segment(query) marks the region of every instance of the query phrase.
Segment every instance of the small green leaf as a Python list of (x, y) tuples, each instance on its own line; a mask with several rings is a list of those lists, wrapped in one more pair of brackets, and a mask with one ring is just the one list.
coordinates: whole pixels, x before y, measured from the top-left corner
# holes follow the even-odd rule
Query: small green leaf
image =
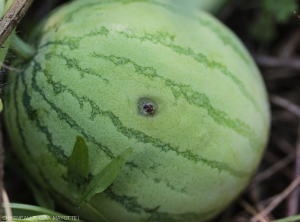
[(88, 147), (83, 137), (77, 135), (76, 140), (76, 141), (74, 145), (72, 153), (69, 160), (68, 167), (68, 176), (69, 188), (75, 198), (79, 198), (77, 197), (80, 196), (80, 191), (87, 181), (89, 169), (89, 160)]
[(88, 177), (89, 167), (89, 160), (88, 147), (83, 137), (81, 136), (77, 136), (76, 141), (73, 148), (72, 154), (71, 154), (68, 166), (68, 171), (71, 173), (77, 174), (79, 176), (86, 178)]
[(2, 100), (0, 98), (0, 113), (2, 111), (3, 107)]
[(111, 185), (117, 176), (120, 172), (122, 168), (125, 164), (130, 156), (132, 152), (132, 148), (128, 148), (119, 155), (112, 160), (105, 168), (96, 175), (93, 178), (90, 182), (90, 183), (85, 186), (80, 199), (80, 203), (78, 204), (82, 205), (88, 202), (94, 195), (103, 191), (110, 185)]

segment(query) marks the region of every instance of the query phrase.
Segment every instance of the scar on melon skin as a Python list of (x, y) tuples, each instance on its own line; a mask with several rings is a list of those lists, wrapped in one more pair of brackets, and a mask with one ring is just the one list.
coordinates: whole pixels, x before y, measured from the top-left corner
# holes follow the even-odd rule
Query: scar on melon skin
[(153, 100), (146, 98), (140, 98), (138, 102), (138, 111), (140, 115), (145, 116), (154, 116), (157, 111), (158, 107), (157, 103)]

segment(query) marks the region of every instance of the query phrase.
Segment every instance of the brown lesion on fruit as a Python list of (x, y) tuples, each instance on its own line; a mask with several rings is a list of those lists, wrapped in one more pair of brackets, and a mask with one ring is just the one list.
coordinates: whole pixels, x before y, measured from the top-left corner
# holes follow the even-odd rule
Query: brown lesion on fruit
[(158, 106), (156, 102), (153, 100), (146, 98), (140, 98), (138, 102), (138, 111), (140, 115), (145, 116), (154, 116), (156, 114)]

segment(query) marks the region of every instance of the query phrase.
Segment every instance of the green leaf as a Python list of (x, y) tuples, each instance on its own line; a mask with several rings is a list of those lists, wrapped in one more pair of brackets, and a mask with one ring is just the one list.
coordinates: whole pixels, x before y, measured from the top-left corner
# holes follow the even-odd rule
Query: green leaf
[(282, 23), (287, 22), (288, 19), (293, 15), (294, 15), (294, 11), (297, 11), (298, 7), (297, 1), (295, 0), (283, 0), (285, 1), (279, 0), (263, 0), (262, 4), (263, 4), (264, 11), (268, 13), (271, 13), (277, 22)]
[(130, 156), (132, 152), (132, 148), (128, 148), (119, 155), (112, 160), (105, 168), (96, 175), (93, 178), (88, 185), (85, 186), (81, 197), (79, 201), (80, 203), (78, 204), (82, 205), (88, 202), (94, 195), (103, 191), (110, 185), (111, 185), (117, 176), (120, 172), (122, 168), (125, 164)]
[(254, 23), (249, 26), (249, 31), (252, 36), (257, 39), (258, 39), (263, 42), (268, 42), (272, 40), (276, 34), (276, 29), (274, 21), (271, 15), (269, 14), (262, 14)]
[(286, 217), (281, 219), (273, 220), (271, 221), (274, 222), (290, 222), (299, 221), (300, 219), (300, 215), (296, 215), (294, 216)]
[(81, 136), (77, 136), (76, 139), (76, 141), (73, 148), (72, 154), (71, 154), (68, 166), (68, 170), (69, 172), (82, 177), (86, 178), (88, 177), (89, 167), (89, 160), (88, 147), (83, 137)]
[(298, 10), (298, 5), (296, 0), (261, 0), (260, 3), (260, 14), (252, 23), (249, 27), (250, 34), (256, 39), (265, 43), (269, 43), (271, 41), (276, 37), (277, 33), (277, 24), (282, 24), (287, 23), (291, 16), (294, 16), (294, 12)]
[(72, 153), (69, 160), (68, 167), (68, 176), (69, 188), (75, 198), (78, 198), (80, 195), (82, 187), (87, 183), (89, 168), (89, 158), (88, 147), (83, 137), (81, 136), (76, 136), (76, 141), (74, 145)]
[(2, 100), (0, 98), (0, 114), (3, 108)]

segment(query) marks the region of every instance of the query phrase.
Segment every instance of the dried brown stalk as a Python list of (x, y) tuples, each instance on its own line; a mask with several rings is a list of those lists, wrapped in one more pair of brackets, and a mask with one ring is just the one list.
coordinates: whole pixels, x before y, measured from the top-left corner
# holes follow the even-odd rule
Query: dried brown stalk
[(289, 101), (285, 99), (278, 96), (272, 95), (270, 97), (270, 101), (275, 104), (284, 108), (295, 115), (300, 118), (300, 107)]
[(252, 181), (252, 185), (251, 185), (250, 189), (256, 186), (263, 181), (276, 173), (280, 170), (287, 166), (287, 165), (293, 161), (295, 156), (295, 152), (290, 153), (290, 154), (279, 161), (278, 161), (273, 165), (267, 169), (265, 171), (261, 172), (254, 177)]
[(0, 46), (2, 45), (16, 27), (26, 13), (28, 9), (34, 0), (15, 0), (12, 4), (11, 6), (0, 21)]
[(258, 221), (263, 222), (267, 222), (267, 221), (263, 216), (259, 214), (255, 208), (245, 201), (241, 199), (238, 201), (240, 205), (244, 208), (245, 208), (245, 210), (252, 214)]
[[(265, 216), (271, 212), (273, 210), (289, 195), (295, 188), (299, 186), (300, 182), (300, 177), (298, 177), (281, 193), (274, 198), (274, 199), (266, 208), (259, 212), (259, 213), (261, 216)], [(256, 217), (252, 217), (251, 220), (251, 222), (253, 222), (257, 221), (257, 219)]]
[(279, 58), (262, 55), (258, 56), (255, 56), (255, 59), (259, 66), (274, 68), (285, 67), (292, 68), (298, 70), (300, 70), (300, 58), (287, 58), (289, 59), (283, 58)]
[[(288, 202), (288, 209), (287, 216), (293, 216), (297, 214), (298, 213), (299, 199), (299, 192), (300, 192), (299, 188), (296, 188), (291, 194), (289, 197)], [(299, 123), (298, 132), (298, 137), (296, 145), (296, 158), (295, 175), (294, 177), (296, 178), (300, 176), (300, 125)]]
[(1, 62), (0, 63), (0, 67), (2, 67), (10, 71), (18, 72), (22, 72), (22, 70), (20, 69), (15, 68), (7, 65)]

